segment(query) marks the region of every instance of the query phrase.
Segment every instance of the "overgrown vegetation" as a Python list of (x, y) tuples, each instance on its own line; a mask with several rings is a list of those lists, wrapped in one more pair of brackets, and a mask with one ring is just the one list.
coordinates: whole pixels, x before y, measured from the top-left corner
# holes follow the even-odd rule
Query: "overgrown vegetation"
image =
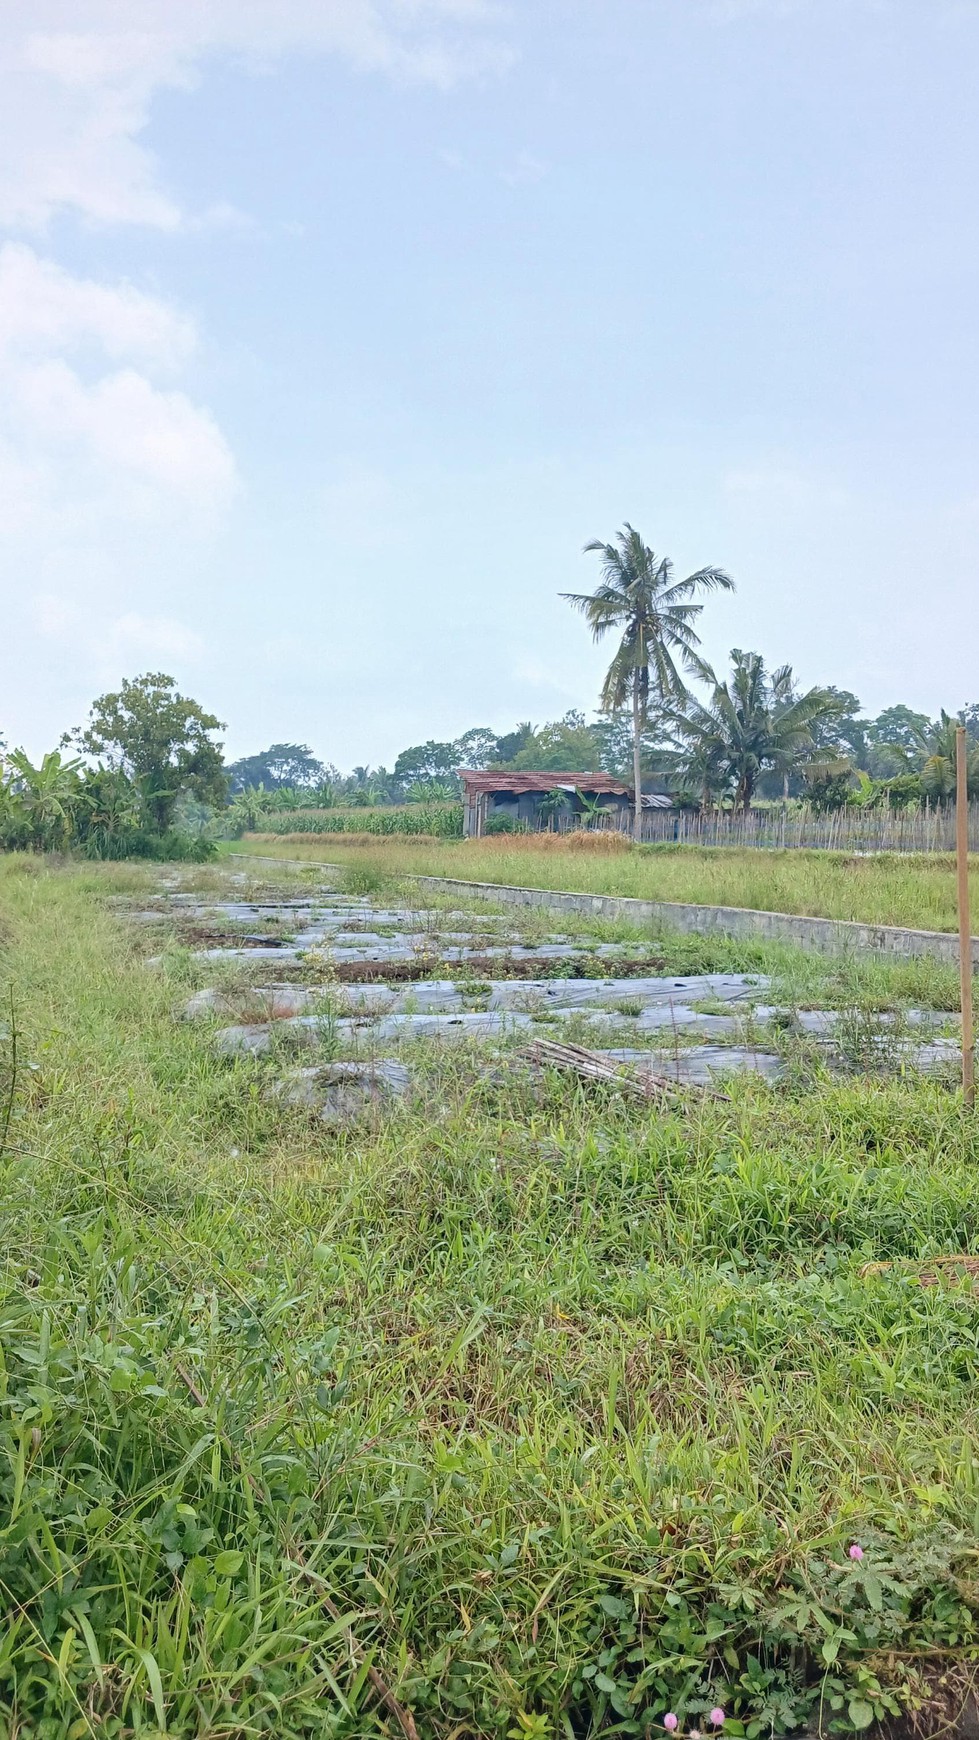
[[(51, 866), (13, 855), (0, 862), (7, 1084), (17, 1052), (13, 1115), (5, 1136), (1, 1574), (8, 1625), (0, 1650), (0, 1724), (23, 1740), (62, 1735), (276, 1736), (280, 1740), (418, 1733), (420, 1740), (568, 1740), (661, 1732), (669, 1710), (687, 1731), (723, 1708), (725, 1733), (783, 1733), (817, 1719), (843, 1733), (930, 1698), (933, 1674), (977, 1648), (974, 1370), (979, 1303), (970, 1283), (918, 1284), (924, 1259), (979, 1246), (979, 1127), (940, 1084), (811, 1078), (796, 1089), (737, 1082), (730, 1099), (667, 1115), (501, 1069), (487, 1076), (467, 1050), (417, 1052), (418, 1091), (405, 1112), (340, 1136), (261, 1094), (267, 1063), (218, 1061), (203, 1030), (172, 1019), (187, 979), (145, 967), (142, 940), (109, 900), (145, 897), (153, 873), (139, 866)], [(390, 847), (376, 844), (365, 873), (384, 880)], [(216, 892), (217, 870), (186, 873)]]
[[(659, 900), (741, 907), (945, 931), (957, 928), (953, 860), (942, 855), (882, 854), (864, 857), (823, 851), (785, 851), (675, 846), (633, 847), (616, 835), (586, 834), (574, 835), (515, 835), (467, 841), (386, 841), (376, 847), (391, 874), (422, 874)], [(358, 852), (355, 843), (339, 837), (328, 848), (248, 838), (226, 850), (281, 853), (297, 860), (347, 862)], [(979, 878), (972, 876), (974, 929), (979, 932)]]
[[(205, 861), (216, 850), (203, 831), (214, 804), (223, 804), (227, 790), (220, 745), (211, 740), (213, 731), (222, 728), (218, 720), (178, 692), (172, 678), (156, 672), (123, 683), (120, 691), (102, 696), (93, 703), (87, 726), (65, 735), (59, 747), (34, 764), (21, 748), (0, 756), (0, 850), (79, 851), (88, 858)], [(94, 765), (62, 753), (71, 743), (89, 756), (107, 756)]]

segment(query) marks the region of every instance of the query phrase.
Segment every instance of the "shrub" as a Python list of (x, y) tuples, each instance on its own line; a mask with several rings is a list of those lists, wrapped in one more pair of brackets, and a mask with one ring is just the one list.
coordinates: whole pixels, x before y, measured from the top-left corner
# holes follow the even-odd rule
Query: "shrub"
[(380, 864), (368, 860), (359, 864), (351, 865), (344, 868), (341, 878), (341, 887), (343, 892), (353, 895), (371, 895), (380, 893), (389, 881), (388, 874)]
[(489, 814), (484, 822), (482, 832), (484, 836), (527, 834), (531, 831), (527, 823), (512, 815), (505, 810), (501, 810)]
[(198, 863), (208, 862), (218, 855), (215, 843), (200, 836), (194, 837), (173, 828), (159, 835), (144, 829), (131, 829), (117, 835), (104, 835), (97, 839), (93, 837), (85, 844), (84, 855), (99, 860), (119, 861), (136, 858), (158, 861), (176, 861)]

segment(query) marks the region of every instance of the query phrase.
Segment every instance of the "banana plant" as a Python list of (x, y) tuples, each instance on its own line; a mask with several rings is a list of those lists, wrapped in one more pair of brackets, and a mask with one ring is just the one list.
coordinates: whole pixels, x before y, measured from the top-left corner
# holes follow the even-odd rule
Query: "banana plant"
[(602, 802), (601, 795), (597, 794), (590, 799), (580, 788), (576, 788), (576, 796), (581, 809), (583, 821), (586, 828), (597, 826), (610, 814), (609, 810)]
[(13, 775), (13, 784), (27, 823), (29, 843), (35, 850), (56, 850), (64, 847), (72, 834), (80, 788), (79, 773), (82, 763), (80, 759), (63, 760), (59, 750), (45, 754), (40, 764), (35, 767), (21, 748), (10, 753), (7, 759)]
[(90, 849), (101, 855), (109, 848), (111, 841), (118, 839), (138, 826), (141, 813), (141, 797), (139, 791), (123, 770), (103, 766), (100, 762), (95, 769), (87, 769), (82, 777), (80, 795), (82, 810), (78, 831), (84, 834)]

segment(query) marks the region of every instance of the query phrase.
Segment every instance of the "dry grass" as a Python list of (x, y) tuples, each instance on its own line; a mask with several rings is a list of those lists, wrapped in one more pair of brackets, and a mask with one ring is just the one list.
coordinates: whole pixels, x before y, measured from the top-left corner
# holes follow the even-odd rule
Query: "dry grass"
[(472, 844), (491, 857), (495, 853), (516, 853), (530, 858), (542, 854), (581, 854), (611, 856), (631, 853), (634, 848), (632, 840), (621, 831), (580, 829), (563, 834), (556, 832), (544, 832), (535, 834), (487, 836)]
[[(949, 855), (903, 854), (856, 855), (818, 850), (771, 850), (752, 848), (636, 847), (619, 835), (539, 836), (499, 836), (467, 841), (338, 836), (284, 844), (281, 835), (273, 843), (248, 836), (227, 849), (279, 855), (308, 863), (356, 864), (367, 849), (372, 863), (391, 875), (422, 874), (663, 901), (736, 907), (951, 932), (957, 928), (954, 861)], [(973, 933), (979, 932), (979, 875), (972, 876)]]
[[(282, 834), (278, 833), (252, 833), (245, 836), (247, 841), (260, 843), (273, 848), (284, 844), (308, 846), (313, 843), (317, 849), (311, 856), (320, 859), (327, 855), (334, 844), (349, 847), (373, 847), (386, 837), (375, 833), (359, 832), (313, 835), (306, 831)], [(434, 835), (418, 834), (409, 837), (416, 843), (427, 846), (438, 845), (439, 837)], [(397, 840), (401, 836), (392, 836)]]

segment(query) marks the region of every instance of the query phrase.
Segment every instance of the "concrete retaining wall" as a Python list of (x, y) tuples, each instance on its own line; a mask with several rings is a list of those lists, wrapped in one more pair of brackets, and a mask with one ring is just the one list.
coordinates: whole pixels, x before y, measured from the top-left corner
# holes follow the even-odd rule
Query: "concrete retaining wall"
[[(935, 932), (738, 908), (649, 901), (634, 898), (559, 891), (427, 876), (406, 877), (433, 890), (456, 893), (460, 898), (484, 899), (503, 905), (531, 906), (621, 920), (638, 926), (657, 925), (687, 933), (714, 934), (772, 941), (825, 953), (870, 952), (907, 957), (926, 956), (954, 966), (958, 964), (958, 934)], [(311, 860), (279, 859), (266, 854), (242, 853), (234, 855), (287, 865), (310, 864)], [(972, 938), (973, 965), (979, 966), (979, 938)], [(335, 865), (317, 862), (319, 868), (336, 869)]]
[[(633, 898), (560, 891), (424, 876), (413, 877), (421, 886), (505, 905), (533, 906), (625, 921), (639, 926), (656, 925), (687, 933), (716, 934), (772, 941), (827, 953), (872, 952), (908, 957), (927, 956), (955, 966), (958, 962), (958, 935), (738, 908), (650, 901)], [(979, 966), (979, 938), (972, 938), (973, 963)]]

